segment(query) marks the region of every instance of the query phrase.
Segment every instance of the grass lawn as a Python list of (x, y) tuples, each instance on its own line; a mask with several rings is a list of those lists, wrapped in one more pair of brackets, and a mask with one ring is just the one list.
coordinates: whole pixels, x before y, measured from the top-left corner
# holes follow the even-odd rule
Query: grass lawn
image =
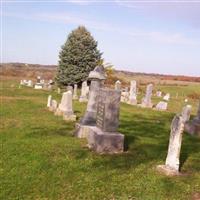
[[(0, 170), (1, 182), (1, 186), (0, 199), (5, 200), (10, 199), (27, 200), (32, 199), (36, 200), (69, 199), (96, 199), (100, 200), (105, 199), (119, 199), (124, 200), (128, 199), (147, 200), (182, 200), (193, 199), (193, 195), (200, 192), (200, 139), (184, 133), (181, 154), (181, 171), (186, 175), (171, 178), (158, 174), (155, 169), (156, 165), (164, 163), (167, 152), (171, 120), (176, 112), (180, 112), (184, 102), (184, 97), (174, 98), (170, 100), (168, 112), (160, 112), (149, 109), (143, 109), (138, 107), (125, 104), (121, 104), (120, 123), (119, 131), (125, 136), (128, 149), (125, 153), (118, 155), (98, 155), (86, 148), (86, 140), (73, 137), (74, 123), (68, 123), (62, 120), (62, 117), (55, 116), (46, 109), (47, 98), (50, 93), (59, 101), (62, 96), (52, 92), (24, 88), (18, 89), (18, 86), (10, 87), (11, 82), (8, 80), (1, 85), (0, 95), (1, 95), (1, 166)], [(182, 91), (186, 94), (195, 91), (200, 92), (200, 87), (194, 86), (180, 86), (164, 87), (163, 85), (162, 90), (166, 92), (171, 91), (173, 95), (178, 91)], [(83, 114), (86, 107), (86, 103), (79, 103), (77, 100), (74, 104), (75, 114), (80, 118)], [(193, 117), (197, 109), (197, 101), (189, 99), (189, 103), (193, 105)], [(159, 99), (154, 96), (153, 101), (157, 102)]]

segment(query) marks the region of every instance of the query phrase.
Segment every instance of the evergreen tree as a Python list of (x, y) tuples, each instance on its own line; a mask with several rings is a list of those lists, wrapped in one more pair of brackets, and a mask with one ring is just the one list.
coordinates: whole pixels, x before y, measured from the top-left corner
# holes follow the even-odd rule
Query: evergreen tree
[(79, 84), (87, 78), (89, 74), (89, 72), (93, 70), (100, 62), (102, 53), (97, 49), (97, 43), (86, 28), (82, 26), (79, 26), (79, 27), (71, 32), (68, 37), (66, 42), (65, 43), (61, 48), (61, 50), (59, 56), (59, 61), (56, 79), (58, 85), (68, 85)]

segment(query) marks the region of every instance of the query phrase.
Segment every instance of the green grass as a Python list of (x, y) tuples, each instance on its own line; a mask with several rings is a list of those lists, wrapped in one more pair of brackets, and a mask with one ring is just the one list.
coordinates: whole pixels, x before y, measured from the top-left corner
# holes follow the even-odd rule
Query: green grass
[[(184, 104), (183, 97), (179, 99), (172, 98), (169, 105), (169, 112), (160, 112), (149, 109), (143, 109), (138, 107), (125, 104), (121, 104), (120, 123), (119, 131), (124, 134), (126, 139), (125, 143), (127, 150), (125, 153), (118, 155), (98, 155), (88, 150), (86, 140), (73, 137), (74, 123), (68, 123), (62, 120), (62, 117), (55, 116), (46, 109), (47, 98), (50, 92), (44, 91), (34, 90), (30, 88), (23, 88), (19, 89), (16, 87), (10, 88), (10, 81), (4, 83), (0, 91), (1, 95), (1, 142), (1, 166), (0, 170), (1, 180), (1, 186), (0, 199), (18, 199), (22, 200), (37, 199), (45, 200), (50, 199), (116, 199), (126, 200), (130, 199), (145, 200), (181, 200), (192, 199), (193, 194), (200, 192), (200, 139), (186, 134), (184, 134), (181, 153), (181, 171), (187, 175), (170, 178), (157, 173), (155, 169), (156, 165), (163, 164), (166, 158), (171, 121), (175, 113), (181, 111), (181, 108)], [(74, 104), (74, 110), (79, 119), (83, 114), (86, 107), (86, 103), (79, 103), (77, 100)], [(174, 87), (164, 87), (163, 90), (170, 91), (182, 90), (186, 93), (194, 90), (193, 86), (183, 87), (174, 86)], [(193, 107), (193, 114), (195, 114), (197, 107), (197, 101), (193, 100), (189, 100)], [(55, 99), (60, 100), (61, 96), (52, 91), (51, 93)], [(154, 97), (154, 103), (160, 99)], [(195, 91), (199, 90), (200, 88), (196, 88)]]

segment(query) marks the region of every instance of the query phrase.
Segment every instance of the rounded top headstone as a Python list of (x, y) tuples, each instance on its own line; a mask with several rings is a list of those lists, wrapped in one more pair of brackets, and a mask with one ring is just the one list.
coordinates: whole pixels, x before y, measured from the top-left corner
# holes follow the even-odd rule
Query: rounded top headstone
[(89, 73), (89, 75), (88, 79), (94, 79), (105, 80), (106, 78), (104, 68), (102, 65), (98, 65), (100, 66), (96, 66), (94, 70)]

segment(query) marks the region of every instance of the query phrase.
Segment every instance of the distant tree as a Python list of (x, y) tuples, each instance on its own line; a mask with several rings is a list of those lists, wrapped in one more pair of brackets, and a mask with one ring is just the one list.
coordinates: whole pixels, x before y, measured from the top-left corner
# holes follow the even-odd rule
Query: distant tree
[(97, 43), (92, 36), (88, 30), (83, 26), (79, 26), (79, 27), (71, 32), (68, 37), (66, 42), (65, 43), (61, 48), (61, 50), (59, 54), (59, 61), (57, 73), (56, 78), (56, 82), (60, 85), (71, 85), (76, 83), (79, 84), (83, 81), (88, 77), (90, 71), (91, 71), (100, 63), (102, 54), (97, 48)]

